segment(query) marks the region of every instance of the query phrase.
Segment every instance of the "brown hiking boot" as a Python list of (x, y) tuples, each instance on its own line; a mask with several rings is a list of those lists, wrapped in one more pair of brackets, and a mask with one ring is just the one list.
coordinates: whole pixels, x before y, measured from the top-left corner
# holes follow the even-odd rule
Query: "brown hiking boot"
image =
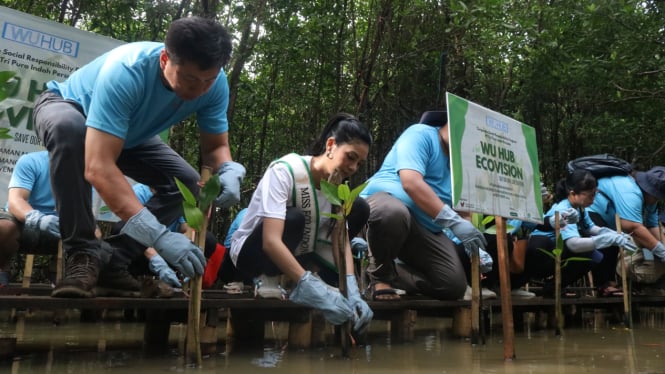
[(94, 289), (98, 279), (99, 271), (99, 263), (97, 258), (84, 253), (75, 253), (67, 257), (64, 275), (64, 277), (57, 285), (51, 293), (51, 297), (78, 298), (91, 298), (95, 296)]
[(125, 269), (103, 269), (100, 274), (98, 283), (96, 289), (97, 296), (135, 297), (140, 297), (141, 286), (140, 282)]

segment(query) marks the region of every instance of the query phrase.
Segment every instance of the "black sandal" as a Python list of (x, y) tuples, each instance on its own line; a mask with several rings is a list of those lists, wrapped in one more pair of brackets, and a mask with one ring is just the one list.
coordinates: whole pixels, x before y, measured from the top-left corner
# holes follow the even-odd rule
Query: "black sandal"
[[(396, 290), (391, 287), (382, 289), (376, 289), (376, 284), (379, 282), (371, 282), (368, 288), (367, 294), (372, 301), (390, 301), (399, 300), (401, 297)], [(391, 296), (387, 298), (384, 296)]]

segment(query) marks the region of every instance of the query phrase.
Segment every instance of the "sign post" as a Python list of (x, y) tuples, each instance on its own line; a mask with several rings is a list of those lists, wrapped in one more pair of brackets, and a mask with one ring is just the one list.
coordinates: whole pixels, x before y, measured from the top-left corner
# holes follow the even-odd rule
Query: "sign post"
[[(535, 132), (532, 127), (447, 92), (447, 98), (452, 179), (452, 199), (454, 210), (472, 212), (495, 216), (500, 280), (504, 343), (504, 359), (511, 360), (515, 357), (514, 344), (514, 330), (508, 261), (505, 217), (527, 221), (542, 223), (543, 212)], [(474, 295), (478, 294), (479, 283), (474, 281)], [(472, 310), (480, 307), (473, 297)], [(472, 311), (472, 316), (480, 315)]]

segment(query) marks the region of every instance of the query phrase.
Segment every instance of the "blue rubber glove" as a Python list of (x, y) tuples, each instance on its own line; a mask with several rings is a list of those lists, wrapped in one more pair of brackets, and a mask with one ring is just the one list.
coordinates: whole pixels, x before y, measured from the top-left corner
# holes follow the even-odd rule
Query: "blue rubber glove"
[(665, 262), (665, 246), (662, 242), (658, 242), (657, 245), (652, 248), (651, 251), (655, 257), (657, 257), (661, 262)]
[(202, 250), (193, 243), (182, 234), (169, 231), (165, 226), (158, 222), (157, 218), (145, 207), (129, 219), (120, 232), (129, 236), (145, 246), (155, 248), (160, 255), (170, 264), (186, 276), (191, 277), (203, 274), (206, 261)]
[(368, 245), (366, 241), (362, 238), (358, 237), (353, 237), (350, 242), (351, 250), (355, 257), (360, 258), (362, 258), (364, 253), (368, 252)]
[(625, 234), (621, 234), (614, 232), (606, 232), (592, 237), (593, 242), (596, 249), (600, 249), (609, 247), (614, 246), (622, 246), (626, 251), (634, 252), (637, 248), (630, 235)]
[[(487, 273), (491, 271), (493, 267), (493, 260), (489, 253), (480, 247), (478, 250), (479, 257), (480, 273)], [(464, 248), (467, 255), (471, 260), (472, 257), (472, 252), (468, 250), (466, 246)]]
[(367, 304), (360, 295), (355, 275), (347, 274), (346, 278), (347, 282), (348, 299), (354, 311), (354, 324), (353, 329), (357, 332), (363, 331), (370, 323), (373, 317), (373, 313)]
[[(574, 208), (569, 208), (559, 212), (560, 228), (562, 228), (569, 224), (574, 224), (578, 222), (580, 218), (578, 210)], [(551, 227), (556, 227), (555, 215), (550, 216), (552, 217), (548, 217), (549, 221)]]
[(46, 215), (37, 210), (31, 210), (26, 214), (25, 218), (24, 229), (35, 231), (42, 233), (43, 232), (48, 234), (59, 239), (60, 238), (59, 223), (59, 217), (55, 215)]
[(154, 274), (159, 276), (159, 279), (171, 286), (178, 288), (182, 288), (182, 285), (175, 272), (166, 262), (160, 255), (155, 255), (149, 259), (149, 268)]
[(474, 252), (481, 248), (485, 247), (487, 243), (483, 235), (474, 227), (472, 223), (464, 219), (460, 216), (452, 209), (448, 205), (444, 205), (444, 207), (434, 220), (440, 227), (450, 229), (455, 236), (461, 241), (467, 251)]
[(226, 161), (220, 167), (218, 173), (219, 180), (221, 184), (222, 190), (215, 201), (215, 203), (218, 207), (227, 208), (239, 202), (240, 200), (240, 189), (241, 183), (245, 175), (246, 171), (242, 164), (232, 161)]
[(325, 319), (335, 325), (339, 325), (354, 317), (354, 312), (348, 300), (342, 296), (340, 292), (331, 288), (319, 278), (313, 275), (310, 271), (306, 271), (290, 294), (289, 299), (296, 303), (318, 309), (322, 311)]

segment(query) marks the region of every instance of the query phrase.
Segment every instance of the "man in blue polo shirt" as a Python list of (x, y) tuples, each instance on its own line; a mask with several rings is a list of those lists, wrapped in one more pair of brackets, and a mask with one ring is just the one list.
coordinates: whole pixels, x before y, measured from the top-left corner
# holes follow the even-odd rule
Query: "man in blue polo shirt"
[(370, 295), (374, 300), (391, 300), (399, 297), (391, 286), (397, 281), (395, 259), (398, 259), (425, 278), (415, 285), (421, 293), (443, 300), (453, 300), (463, 298), (467, 285), (464, 269), (456, 251), (455, 243), (444, 234), (442, 229), (449, 229), (469, 251), (473, 252), (486, 245), (485, 238), (469, 221), (463, 218), (451, 208), (451, 176), (449, 162), (448, 133), (445, 112), (440, 112), (439, 121), (428, 121), (428, 111), (418, 124), (411, 125), (400, 135), (387, 155), (379, 171), (372, 176), (361, 195), (367, 199), (370, 206), (370, 216), (368, 222), (368, 238), (370, 254), (370, 277), (372, 281)]
[[(64, 82), (51, 81), (36, 102), (33, 117), (37, 134), (49, 151), (52, 186), (60, 218), (60, 227), (66, 259), (65, 276), (51, 294), (55, 297), (94, 297), (94, 288), (100, 277), (110, 286), (123, 287), (122, 277), (130, 260), (141, 255), (145, 248), (152, 247), (170, 264), (187, 276), (192, 277), (203, 272), (205, 261), (202, 250), (181, 234), (169, 231), (166, 226), (182, 215), (182, 197), (175, 183), (176, 177), (197, 195), (199, 178), (198, 172), (159, 138), (158, 134), (194, 114), (199, 127), (202, 163), (217, 172), (223, 189), (216, 202), (219, 206), (226, 207), (238, 201), (245, 169), (231, 158), (226, 114), (229, 92), (228, 83), (222, 67), (229, 61), (232, 47), (230, 34), (217, 22), (208, 18), (188, 17), (173, 21), (167, 32), (165, 43), (139, 42), (122, 45), (95, 59), (75, 72)], [(91, 207), (91, 184), (113, 213), (126, 223), (121, 232), (127, 245), (118, 245), (108, 265), (100, 263), (100, 242), (94, 235), (95, 223)], [(124, 175), (155, 189), (155, 196), (144, 206), (137, 199)]]

